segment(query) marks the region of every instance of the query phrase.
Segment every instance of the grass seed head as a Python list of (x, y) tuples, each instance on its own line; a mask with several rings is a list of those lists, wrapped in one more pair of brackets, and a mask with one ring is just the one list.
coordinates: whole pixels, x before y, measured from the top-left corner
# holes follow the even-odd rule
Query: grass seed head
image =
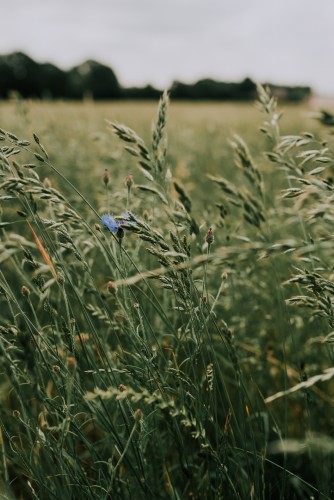
[(52, 184), (49, 178), (47, 177), (45, 177), (43, 184), (46, 189), (50, 189), (52, 186)]

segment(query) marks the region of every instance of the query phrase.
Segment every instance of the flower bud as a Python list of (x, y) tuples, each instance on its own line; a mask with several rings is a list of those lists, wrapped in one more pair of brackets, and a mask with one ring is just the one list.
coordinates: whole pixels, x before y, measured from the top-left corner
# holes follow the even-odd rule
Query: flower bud
[(60, 272), (57, 272), (57, 282), (61, 285), (63, 285), (65, 283), (65, 279), (64, 275)]
[(136, 421), (140, 421), (142, 419), (143, 415), (142, 411), (138, 408), (139, 409), (136, 409), (133, 416)]
[(53, 371), (56, 373), (60, 373), (61, 369), (59, 365), (53, 365)]
[(113, 295), (115, 295), (117, 291), (117, 288), (112, 281), (109, 281), (107, 284), (107, 288), (109, 293)]
[(208, 231), (207, 232), (206, 239), (205, 241), (209, 244), (207, 245), (211, 245), (213, 243), (214, 239), (213, 231), (211, 227), (210, 227)]
[(147, 209), (145, 209), (143, 213), (143, 217), (145, 221), (148, 221), (149, 219), (149, 213)]
[(110, 180), (109, 176), (109, 172), (107, 168), (104, 170), (103, 177), (103, 182), (105, 185), (106, 187), (109, 183), (109, 179)]
[(134, 183), (133, 179), (133, 175), (129, 174), (128, 176), (127, 174), (126, 181), (126, 185), (128, 188), (130, 190)]
[(122, 240), (123, 239), (125, 234), (124, 235), (124, 231), (122, 227), (119, 227), (117, 231), (116, 235), (119, 240)]
[(76, 361), (74, 357), (68, 357), (67, 360), (67, 367), (70, 372), (74, 372), (76, 369), (77, 365)]
[(24, 285), (21, 287), (21, 291), (22, 295), (26, 296), (27, 298), (30, 294), (30, 291), (28, 287)]

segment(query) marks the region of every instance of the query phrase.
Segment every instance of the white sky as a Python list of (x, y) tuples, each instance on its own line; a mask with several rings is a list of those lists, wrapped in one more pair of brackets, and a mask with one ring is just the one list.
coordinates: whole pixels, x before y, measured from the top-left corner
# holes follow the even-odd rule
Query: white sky
[(0, 54), (21, 50), (40, 62), (50, 61), (65, 69), (80, 63), (89, 58), (95, 59), (112, 67), (121, 83), (127, 86), (151, 83), (161, 88), (166, 87), (175, 79), (190, 82), (206, 77), (229, 81), (237, 81), (247, 76), (257, 81), (292, 84), (308, 84), (321, 94), (334, 95), (334, 0), (57, 0), (0, 0), (3, 4), (0, 34)]

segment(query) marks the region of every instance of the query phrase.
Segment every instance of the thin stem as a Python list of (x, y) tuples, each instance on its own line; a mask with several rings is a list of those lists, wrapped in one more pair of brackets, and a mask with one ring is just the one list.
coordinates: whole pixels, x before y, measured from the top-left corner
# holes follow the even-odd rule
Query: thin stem
[[(110, 480), (109, 491), (110, 492), (117, 472), (119, 468), (122, 463), (125, 456), (129, 448), (136, 430), (139, 422), (136, 420), (129, 436), (128, 440), (120, 457), (114, 469)], [(105, 497), (108, 498), (108, 495)]]

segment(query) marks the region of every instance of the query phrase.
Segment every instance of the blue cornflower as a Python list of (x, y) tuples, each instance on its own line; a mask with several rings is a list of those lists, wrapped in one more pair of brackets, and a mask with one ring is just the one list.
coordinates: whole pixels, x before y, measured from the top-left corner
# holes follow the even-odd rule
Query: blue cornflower
[(114, 219), (111, 215), (106, 214), (101, 217), (101, 220), (105, 228), (109, 229), (111, 233), (117, 233), (118, 229), (119, 229), (120, 223)]
[(110, 233), (118, 233), (117, 236), (124, 237), (120, 235), (124, 235), (123, 229), (129, 229), (135, 225), (135, 223), (128, 220), (131, 216), (129, 212), (125, 212), (118, 218), (114, 218), (111, 214), (106, 214), (101, 217), (101, 220), (105, 228), (109, 229)]

